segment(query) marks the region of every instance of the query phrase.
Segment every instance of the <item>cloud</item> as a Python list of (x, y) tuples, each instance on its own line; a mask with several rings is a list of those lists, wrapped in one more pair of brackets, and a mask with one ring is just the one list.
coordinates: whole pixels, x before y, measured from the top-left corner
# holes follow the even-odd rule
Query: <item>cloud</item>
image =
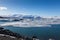
[(7, 10), (7, 7), (0, 7), (0, 11)]

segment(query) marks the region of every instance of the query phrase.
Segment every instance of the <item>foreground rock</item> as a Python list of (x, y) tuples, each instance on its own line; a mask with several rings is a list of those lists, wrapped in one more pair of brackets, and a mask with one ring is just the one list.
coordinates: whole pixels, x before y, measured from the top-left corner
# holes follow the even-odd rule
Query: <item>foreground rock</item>
[(7, 29), (5, 29), (1, 27), (0, 28), (0, 40), (36, 40), (37, 37), (35, 36), (31, 37), (23, 36), (19, 34), (13, 32)]

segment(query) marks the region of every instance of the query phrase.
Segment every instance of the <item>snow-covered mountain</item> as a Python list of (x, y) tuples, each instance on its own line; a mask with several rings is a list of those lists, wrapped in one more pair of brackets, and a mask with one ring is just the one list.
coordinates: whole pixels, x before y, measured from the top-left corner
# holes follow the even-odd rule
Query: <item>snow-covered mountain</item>
[(20, 18), (27, 19), (35, 19), (33, 18), (37, 19), (40, 19), (41, 17), (40, 16), (28, 15), (26, 15), (16, 14), (11, 16), (12, 17), (16, 17), (20, 19)]
[(17, 14), (13, 14), (15, 15), (11, 15), (5, 16), (7, 15), (1, 16), (0, 17), (1, 17), (13, 19), (29, 19), (40, 20), (48, 21), (48, 20), (52, 21), (50, 20), (56, 20), (56, 21), (60, 20), (60, 17), (56, 17), (58, 16), (47, 18), (49, 17), (44, 18), (39, 16), (31, 15), (27, 15)]

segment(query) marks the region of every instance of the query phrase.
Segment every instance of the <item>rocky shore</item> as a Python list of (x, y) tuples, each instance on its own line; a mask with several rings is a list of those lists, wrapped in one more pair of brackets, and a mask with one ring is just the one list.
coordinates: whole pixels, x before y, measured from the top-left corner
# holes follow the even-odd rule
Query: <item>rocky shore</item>
[(0, 28), (0, 40), (40, 40), (36, 38), (38, 37), (35, 36), (31, 37), (23, 36), (19, 34), (13, 32), (7, 29), (5, 29), (1, 27)]

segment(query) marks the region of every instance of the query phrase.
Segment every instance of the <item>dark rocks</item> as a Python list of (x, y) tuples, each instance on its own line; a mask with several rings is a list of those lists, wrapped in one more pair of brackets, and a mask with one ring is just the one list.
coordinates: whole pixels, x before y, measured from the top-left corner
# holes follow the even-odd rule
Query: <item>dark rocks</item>
[[(23, 36), (17, 33), (16, 33), (9, 30), (8, 29), (4, 29), (4, 28), (0, 27), (0, 29), (1, 31), (0, 31), (0, 34), (9, 35), (10, 36), (16, 37), (17, 39), (15, 39), (15, 40), (20, 40), (21, 39), (21, 40), (33, 40), (33, 39), (36, 39), (38, 37), (34, 36), (30, 38), (26, 36)], [(11, 39), (11, 40), (14, 40), (14, 39), (11, 38), (10, 37), (6, 38), (5, 35), (2, 39), (3, 40), (4, 37), (4, 40), (7, 39), (7, 40), (10, 40)], [(8, 39), (9, 38), (9, 39)]]
[(5, 28), (0, 27), (0, 31), (1, 30)]
[(0, 18), (3, 18), (1, 15)]
[(34, 38), (38, 38), (35, 36), (31, 37)]
[(15, 19), (12, 21), (23, 21), (23, 19)]
[(15, 33), (7, 29), (5, 29), (1, 27), (0, 28), (0, 34), (3, 34), (13, 36), (19, 38), (21, 37), (20, 34)]
[(20, 21), (18, 19), (14, 19), (13, 21)]

